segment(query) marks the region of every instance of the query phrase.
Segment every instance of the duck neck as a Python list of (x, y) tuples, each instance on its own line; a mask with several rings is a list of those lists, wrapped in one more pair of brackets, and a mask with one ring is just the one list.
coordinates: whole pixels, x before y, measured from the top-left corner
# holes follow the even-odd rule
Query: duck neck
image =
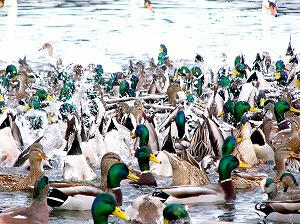
[(278, 193), (278, 190), (276, 186), (275, 189), (272, 191), (268, 193), (268, 198), (269, 200), (273, 200), (277, 197)]
[(149, 171), (150, 169), (149, 162), (149, 158), (143, 159), (145, 158), (138, 158), (138, 161), (139, 167), (142, 172), (145, 171)]
[(223, 180), (220, 181), (220, 185), (223, 190), (224, 194), (224, 199), (227, 201), (231, 200), (235, 200), (236, 198), (236, 194), (234, 185), (232, 180), (231, 179), (230, 177), (229, 179)]
[(41, 176), (43, 173), (41, 167), (41, 161), (37, 161), (35, 162), (30, 164), (30, 171), (29, 176)]
[(108, 222), (108, 216), (106, 215), (100, 215), (92, 217), (94, 218), (94, 224), (107, 224)]
[(140, 147), (147, 146), (148, 144), (149, 138), (149, 134), (145, 135), (141, 135), (140, 138)]
[(108, 193), (109, 193), (115, 197), (117, 204), (117, 206), (122, 206), (122, 198), (123, 200), (122, 192), (120, 187), (115, 187), (117, 188), (108, 189)]

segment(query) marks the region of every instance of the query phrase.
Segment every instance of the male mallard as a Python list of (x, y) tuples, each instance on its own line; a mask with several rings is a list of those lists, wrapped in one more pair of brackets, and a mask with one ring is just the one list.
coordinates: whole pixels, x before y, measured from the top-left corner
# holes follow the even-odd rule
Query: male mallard
[(87, 184), (80, 182), (53, 182), (49, 185), (54, 189), (50, 189), (48, 197), (48, 205), (54, 208), (60, 209), (75, 210), (89, 210), (96, 195), (103, 192), (107, 192), (113, 194), (115, 197), (118, 205), (122, 205), (122, 193), (120, 187), (120, 182), (125, 179), (138, 180), (140, 179), (132, 173), (124, 163), (114, 163), (109, 169), (107, 177), (107, 187), (103, 187), (101, 188), (93, 185)]
[(130, 220), (128, 216), (118, 207), (115, 199), (112, 195), (105, 193), (100, 193), (95, 198), (91, 207), (92, 216), (95, 224), (107, 224), (108, 222), (108, 216), (112, 214), (125, 220), (128, 221)]
[(140, 137), (140, 140), (139, 147), (147, 146), (148, 145), (149, 137), (149, 131), (147, 127), (143, 124), (138, 124), (135, 130), (135, 131), (131, 137), (133, 139), (137, 137)]
[(0, 177), (0, 189), (6, 191), (19, 191), (17, 190), (31, 191), (33, 186), (37, 179), (38, 178), (43, 175), (43, 173), (41, 169), (41, 163), (43, 159), (48, 160), (43, 150), (43, 146), (39, 143), (35, 143), (30, 147), (29, 154), (30, 172), (28, 176), (26, 177), (15, 174), (1, 174)]
[(38, 178), (34, 186), (31, 205), (28, 207), (21, 207), (11, 208), (4, 211), (0, 215), (0, 223), (5, 224), (33, 224), (37, 223), (42, 224), (48, 224), (49, 214), (46, 198), (48, 193), (49, 185), (48, 179), (46, 176), (42, 176)]
[(298, 188), (298, 184), (293, 174), (289, 173), (290, 172), (286, 172), (282, 174), (280, 178), (281, 183), (283, 188), (283, 192), (287, 192), (289, 190), (294, 190)]
[(156, 222), (162, 218), (163, 214), (163, 208), (165, 207), (163, 203), (156, 197), (145, 195), (143, 195), (138, 197), (127, 207), (125, 211), (134, 222), (139, 224), (146, 223), (151, 223)]
[(163, 212), (164, 224), (170, 224), (180, 222), (188, 223), (190, 222), (190, 218), (188, 213), (185, 208), (181, 205), (180, 204), (172, 203), (173, 204), (169, 204), (164, 208)]
[(231, 174), (234, 169), (239, 167), (242, 168), (249, 168), (250, 166), (246, 164), (240, 162), (235, 156), (231, 155), (227, 155), (222, 158), (219, 164), (218, 170), (219, 176), (219, 182), (218, 187), (214, 188), (210, 186), (197, 187), (193, 186), (178, 186), (167, 188), (160, 190), (163, 192), (153, 192), (154, 196), (159, 196), (166, 200), (166, 204), (173, 203), (185, 204), (202, 203), (212, 203), (216, 204), (223, 203), (229, 200), (236, 200), (236, 195), (234, 185), (231, 179)]
[(136, 181), (130, 183), (140, 185), (155, 186), (156, 188), (157, 184), (156, 181), (153, 175), (150, 171), (149, 161), (151, 160), (152, 161), (156, 163), (160, 163), (160, 162), (152, 152), (151, 148), (150, 148), (146, 146), (142, 146), (144, 147), (140, 147), (136, 152), (136, 154), (138, 161), (139, 167), (141, 171), (140, 175), (139, 176), (140, 180)]

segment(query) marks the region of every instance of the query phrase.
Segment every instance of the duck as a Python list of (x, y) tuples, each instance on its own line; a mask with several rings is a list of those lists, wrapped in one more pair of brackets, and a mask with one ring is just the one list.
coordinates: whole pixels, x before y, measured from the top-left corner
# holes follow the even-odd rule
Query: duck
[(136, 154), (138, 161), (139, 166), (141, 173), (139, 173), (138, 177), (141, 178), (137, 181), (131, 182), (129, 183), (134, 184), (142, 186), (144, 185), (149, 186), (153, 186), (157, 187), (157, 183), (153, 175), (150, 171), (150, 167), (149, 162), (150, 161), (157, 163), (161, 163), (160, 162), (157, 158), (152, 152), (151, 148), (147, 146), (144, 146), (137, 149)]
[(175, 154), (170, 153), (166, 151), (163, 151), (167, 156), (171, 165), (172, 169), (172, 177), (171, 186), (189, 185), (192, 186), (201, 186), (205, 185), (210, 184), (210, 181), (205, 171), (201, 170), (197, 167), (189, 162), (181, 158)]
[(144, 7), (148, 9), (153, 13), (154, 13), (154, 9), (152, 7), (151, 1), (149, 0), (144, 0), (144, 3), (143, 0), (131, 0), (131, 7), (135, 7), (133, 8), (140, 7)]
[(198, 186), (176, 186), (167, 188), (163, 188), (158, 191), (154, 191), (153, 195), (161, 198), (167, 204), (173, 203), (184, 204), (221, 204), (227, 201), (231, 201), (236, 199), (235, 188), (231, 178), (231, 174), (233, 170), (239, 167), (242, 168), (250, 168), (250, 165), (241, 162), (234, 156), (230, 154), (225, 156), (221, 159), (218, 168), (219, 178), (219, 182), (216, 188), (209, 185), (200, 187)]
[(47, 203), (47, 197), (49, 186), (49, 181), (47, 176), (41, 176), (36, 180), (33, 191), (31, 205), (28, 207), (20, 207), (10, 208), (4, 211), (0, 215), (0, 223), (5, 224), (32, 224), (36, 223), (43, 224), (48, 224), (49, 214)]
[(293, 191), (294, 190), (298, 189), (298, 184), (295, 177), (294, 176), (294, 175), (289, 172), (285, 172), (281, 175), (280, 180), (281, 184), (283, 188), (283, 192), (287, 192), (289, 190)]
[(130, 171), (126, 164), (122, 163), (114, 163), (109, 169), (107, 176), (107, 183), (106, 187), (97, 186), (90, 184), (82, 182), (51, 182), (50, 185), (51, 186), (47, 200), (49, 206), (55, 209), (72, 210), (90, 210), (94, 199), (100, 193), (106, 192), (112, 194), (116, 199), (118, 206), (122, 205), (122, 192), (120, 188), (120, 182), (125, 179), (138, 180), (140, 179)]
[(176, 203), (170, 203), (172, 204), (168, 204), (163, 210), (163, 214), (164, 224), (171, 224), (175, 222), (181, 222), (188, 223), (190, 222), (190, 218), (188, 213), (184, 206), (181, 205)]
[(118, 217), (124, 220), (128, 221), (130, 220), (129, 216), (120, 209), (121, 208), (117, 206), (117, 203), (115, 199), (112, 195), (105, 193), (99, 193), (95, 198), (93, 202), (91, 207), (91, 211), (94, 223), (97, 224), (107, 224), (108, 222), (108, 217), (109, 215), (113, 215)]
[(155, 223), (160, 220), (163, 216), (163, 210), (165, 206), (161, 201), (159, 198), (148, 195), (142, 195), (138, 197), (126, 208), (125, 212), (135, 224), (136, 223), (140, 224), (145, 223)]
[(138, 137), (139, 137), (139, 147), (147, 146), (149, 141), (149, 131), (145, 124), (139, 124), (138, 126), (137, 124), (135, 131), (131, 136), (132, 139), (134, 139)]
[(275, 0), (263, 0), (262, 3), (262, 12), (264, 16), (267, 16), (272, 14), (273, 16), (277, 17), (278, 15), (277, 11), (276, 2)]
[(41, 164), (42, 160), (49, 160), (46, 156), (43, 150), (43, 146), (39, 143), (35, 143), (30, 146), (29, 153), (30, 172), (28, 176), (19, 175), (15, 174), (1, 174), (0, 177), (0, 189), (3, 191), (32, 191), (32, 187), (35, 183), (37, 179), (38, 178), (43, 175), (43, 173), (41, 169)]
[(299, 202), (300, 196), (299, 191), (284, 192), (280, 193), (279, 194), (277, 186), (276, 184), (273, 180), (272, 178), (265, 178), (261, 183), (261, 187), (262, 191), (268, 195), (268, 200), (264, 202), (277, 212), (282, 213), (298, 213), (299, 208), (300, 206)]
[(53, 66), (53, 67), (57, 69), (58, 68), (62, 66), (62, 59), (58, 58), (55, 57), (53, 53), (53, 46), (49, 43), (48, 42), (44, 44), (43, 45), (40, 49), (40, 51), (42, 50), (46, 50), (48, 54), (48, 56), (49, 64)]

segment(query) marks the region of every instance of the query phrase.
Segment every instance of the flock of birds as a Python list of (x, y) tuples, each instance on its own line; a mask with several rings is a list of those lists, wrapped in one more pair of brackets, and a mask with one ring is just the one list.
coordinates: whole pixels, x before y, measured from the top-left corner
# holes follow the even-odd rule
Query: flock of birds
[[(247, 63), (244, 54), (236, 56), (232, 68), (227, 60), (227, 56), (223, 53), (219, 68), (216, 73), (206, 65), (204, 56), (196, 54), (194, 62), (186, 61), (175, 62), (170, 59), (166, 46), (161, 44), (157, 60), (130, 62), (124, 71), (110, 74), (104, 72), (102, 65), (89, 64), (85, 69), (82, 65), (64, 65), (63, 60), (53, 57), (53, 46), (47, 42), (40, 48), (49, 54), (49, 68), (33, 69), (24, 57), (17, 66), (12, 64), (8, 65), (0, 71), (0, 167), (21, 167), (26, 174), (0, 172), (0, 191), (23, 191), (32, 194), (31, 206), (10, 208), (0, 213), (0, 223), (6, 224), (25, 223), (48, 223), (49, 209), (76, 210), (91, 210), (94, 223), (108, 223), (109, 214), (134, 223), (190, 223), (190, 217), (186, 205), (222, 204), (236, 200), (236, 189), (253, 189), (260, 186), (263, 192), (268, 195), (268, 199), (257, 204), (254, 209), (266, 219), (273, 221), (300, 223), (299, 185), (291, 171), (299, 172), (300, 148), (300, 71), (297, 54), (292, 47), (291, 39), (285, 54), (280, 60), (272, 60), (268, 52), (257, 53), (254, 64)], [(123, 203), (121, 180), (130, 179), (125, 183), (135, 186), (132, 191), (146, 186), (153, 188), (152, 193), (134, 198), (124, 212), (120, 208)], [(62, 180), (49, 180), (45, 174), (43, 168), (50, 174), (53, 169), (62, 170)], [(157, 178), (171, 178), (171, 186), (158, 186)], [(260, 172), (267, 164), (274, 165), (275, 175)], [(277, 15), (275, 2), (263, 3), (273, 15)], [(217, 185), (208, 176), (212, 173), (218, 173)], [(96, 169), (100, 169), (101, 184), (97, 174)], [(0, 7), (6, 2), (0, 0)]]

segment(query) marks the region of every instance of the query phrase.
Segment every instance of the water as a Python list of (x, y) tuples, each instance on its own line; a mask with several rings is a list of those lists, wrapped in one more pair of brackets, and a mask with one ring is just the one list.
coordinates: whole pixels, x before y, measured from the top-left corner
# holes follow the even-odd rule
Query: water
[[(274, 60), (284, 54), (291, 34), (295, 50), (299, 53), (300, 45), (300, 0), (286, 1), (279, 1), (278, 6), (279, 18), (271, 17), (268, 22), (263, 19), (261, 11), (261, 1), (254, 0), (232, 1), (217, 1), (193, 0), (176, 1), (172, 0), (158, 1), (152, 1), (155, 14), (143, 8), (137, 8), (128, 1), (78, 1), (74, 0), (64, 1), (19, 1), (18, 10), (18, 16), (14, 33), (13, 44), (5, 46), (0, 44), (0, 68), (4, 68), (7, 64), (15, 61), (26, 54), (29, 64), (36, 68), (46, 63), (45, 57), (46, 53), (39, 50), (45, 42), (50, 42), (54, 47), (54, 54), (62, 58), (64, 64), (73, 63), (87, 64), (91, 63), (102, 64), (105, 71), (110, 72), (121, 70), (122, 65), (127, 64), (129, 59), (138, 60), (147, 60), (152, 57), (157, 58), (160, 43), (167, 45), (169, 56), (174, 60), (187, 59), (192, 61), (196, 53), (203, 54), (207, 64), (215, 71), (219, 68), (215, 65), (220, 62), (220, 54), (224, 51), (229, 57), (229, 61), (233, 62), (232, 58), (242, 51), (246, 56), (246, 60), (252, 60), (255, 56), (256, 52), (269, 51)], [(257, 223), (259, 219), (252, 210), (255, 204), (264, 198), (259, 189), (253, 191), (245, 192), (238, 191), (237, 200), (234, 206), (198, 206), (190, 208), (190, 215), (194, 223), (200, 223), (205, 220), (218, 220)], [(49, 223), (73, 223), (92, 223), (90, 212), (52, 212)], [(30, 200), (27, 194), (18, 192), (10, 193), (0, 191), (1, 209), (17, 205), (28, 205)], [(136, 189), (123, 183), (124, 203), (124, 208), (137, 196), (150, 191), (149, 189)], [(5, 39), (5, 33), (7, 22), (4, 9), (0, 9), (0, 40)], [(59, 170), (45, 173), (53, 179), (62, 174)], [(166, 186), (169, 180), (157, 178), (161, 186)], [(116, 224), (121, 222), (117, 219), (111, 218)], [(214, 174), (212, 180), (217, 179)]]

